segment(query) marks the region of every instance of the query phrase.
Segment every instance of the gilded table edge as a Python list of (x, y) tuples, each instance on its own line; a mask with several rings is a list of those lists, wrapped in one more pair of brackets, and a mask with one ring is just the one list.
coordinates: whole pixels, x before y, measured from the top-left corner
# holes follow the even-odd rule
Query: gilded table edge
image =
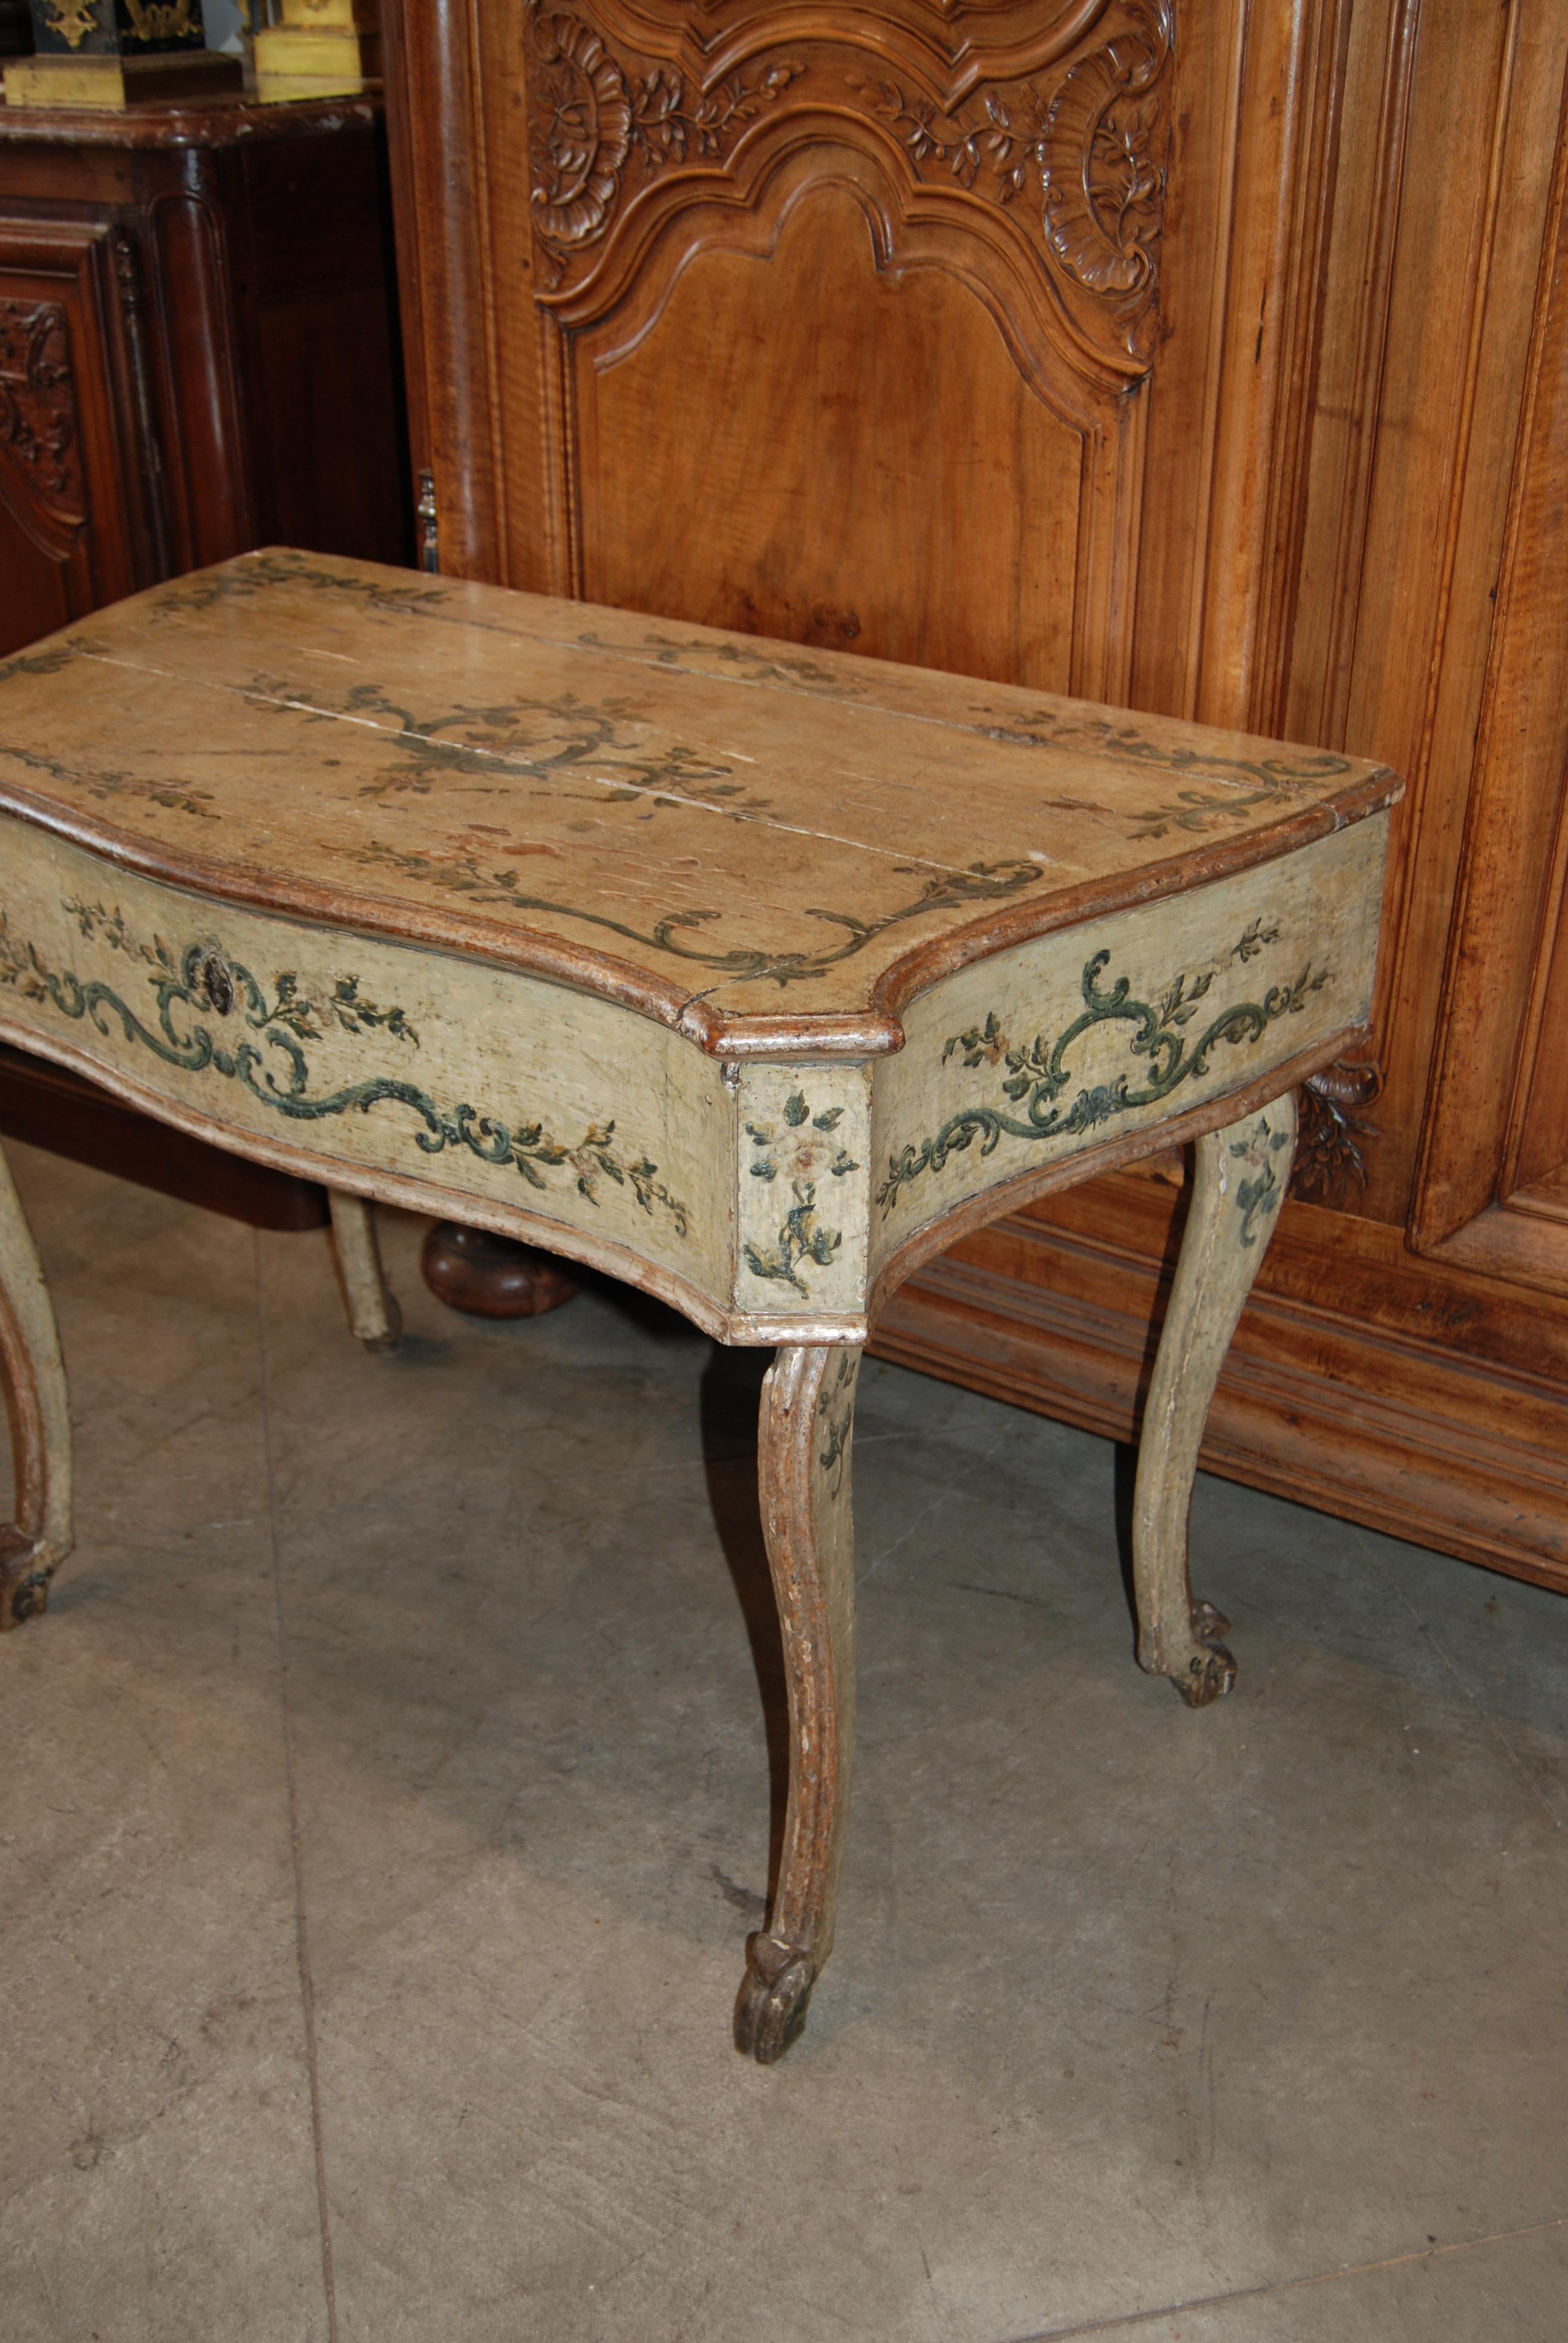
[(0, 814), (65, 840), (110, 863), (188, 894), (317, 926), (332, 932), (443, 950), (595, 995), (672, 1029), (712, 1057), (735, 1061), (857, 1061), (896, 1053), (905, 1042), (900, 1011), (957, 970), (1038, 938), (1201, 887), (1290, 854), (1391, 808), (1403, 793), (1403, 781), (1382, 766), (1345, 790), (1243, 837), (1211, 843), (1111, 878), (1094, 880), (968, 924), (912, 949), (882, 970), (865, 1011), (727, 1013), (708, 997), (596, 948), (445, 910), (336, 891), (301, 879), (258, 879), (206, 857), (173, 853), (0, 779)]

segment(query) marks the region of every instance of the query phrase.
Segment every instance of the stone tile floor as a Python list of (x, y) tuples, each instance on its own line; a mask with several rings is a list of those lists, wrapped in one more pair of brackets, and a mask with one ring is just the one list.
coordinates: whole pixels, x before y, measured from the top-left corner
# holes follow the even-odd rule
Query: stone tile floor
[(758, 1357), (717, 1351), (662, 1311), (604, 1286), (541, 1324), (490, 1327), (446, 1314), (417, 1282), (418, 1222), (387, 1214), (385, 1241), (411, 1332), (397, 1359), (363, 1354), (346, 1333), (322, 1237), (263, 1235), (17, 1147), (12, 1151), (55, 1290), (80, 1423), (80, 1542), (47, 1617), (0, 1645), (5, 1715), (0, 2329), (4, 2343), (1001, 2343), (1081, 2336), (1192, 2343), (1558, 2343), (1568, 2335), (1568, 1604), (1223, 1483), (1201, 1483), (1193, 1524), (1201, 1588), (1231, 1614), (1241, 1679), (1231, 1702), (1196, 1715), (1135, 1669), (1114, 1533), (1117, 1453), (1109, 1444), (881, 1364), (863, 1378), (856, 1466), (862, 1564), (859, 1762), (839, 1944), (799, 2048), (769, 2073), (729, 2048), (729, 2011), (768, 1877), (770, 1727), (781, 1697), (751, 1486)]

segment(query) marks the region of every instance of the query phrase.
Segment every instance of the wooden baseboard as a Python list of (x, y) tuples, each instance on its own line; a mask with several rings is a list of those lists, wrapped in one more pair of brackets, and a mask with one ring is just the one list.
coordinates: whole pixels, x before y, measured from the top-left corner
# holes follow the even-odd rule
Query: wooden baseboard
[[(1499, 1298), (1495, 1283), (1415, 1259), (1398, 1232), (1307, 1206), (1287, 1211), (1221, 1376), (1201, 1461), (1206, 1469), (1490, 1567), (1568, 1592), (1568, 1316), (1550, 1296)], [(1121, 1440), (1134, 1435), (1173, 1261), (1181, 1208), (1180, 1192), (1157, 1180), (1113, 1174), (971, 1237), (912, 1279), (885, 1309), (871, 1346), (875, 1353)]]

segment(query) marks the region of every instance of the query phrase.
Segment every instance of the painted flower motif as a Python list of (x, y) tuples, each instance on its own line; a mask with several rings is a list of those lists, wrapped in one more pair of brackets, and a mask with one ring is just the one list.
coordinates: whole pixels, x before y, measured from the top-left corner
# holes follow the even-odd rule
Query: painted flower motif
[(834, 1135), (845, 1110), (834, 1106), (812, 1117), (804, 1092), (795, 1091), (785, 1102), (782, 1131), (772, 1123), (747, 1122), (746, 1130), (752, 1141), (754, 1155), (750, 1167), (751, 1177), (770, 1182), (782, 1172), (794, 1182), (811, 1182), (823, 1173), (840, 1178), (860, 1167)]

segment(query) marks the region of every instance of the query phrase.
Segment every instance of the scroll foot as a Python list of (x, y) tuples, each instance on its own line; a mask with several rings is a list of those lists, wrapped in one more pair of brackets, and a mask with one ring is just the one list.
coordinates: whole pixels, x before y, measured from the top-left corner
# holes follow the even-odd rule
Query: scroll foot
[(1255, 1276), (1289, 1176), (1296, 1130), (1295, 1099), (1290, 1093), (1260, 1111), (1198, 1140), (1191, 1205), (1142, 1423), (1134, 1500), (1133, 1559), (1139, 1620), (1138, 1659), (1147, 1672), (1169, 1675), (1189, 1706), (1206, 1706), (1229, 1693), (1236, 1679), (1236, 1663), (1223, 1643), (1229, 1623), (1210, 1604), (1193, 1602), (1189, 1571), (1188, 1522), (1197, 1461), (1212, 1394), (1230, 1343)]
[(733, 2036), (738, 2051), (767, 2066), (778, 2061), (803, 2031), (818, 1968), (811, 1955), (759, 1934), (749, 1939), (747, 1969), (736, 2003)]
[(1186, 1674), (1175, 1679), (1178, 1691), (1189, 1707), (1201, 1707), (1225, 1696), (1232, 1688), (1236, 1676), (1236, 1662), (1222, 1640), (1229, 1631), (1230, 1623), (1214, 1606), (1204, 1602), (1194, 1602), (1191, 1615), (1192, 1636), (1197, 1648), (1189, 1656)]
[(45, 1613), (55, 1564), (38, 1542), (24, 1538), (7, 1524), (0, 1529), (0, 1633), (7, 1632)]

